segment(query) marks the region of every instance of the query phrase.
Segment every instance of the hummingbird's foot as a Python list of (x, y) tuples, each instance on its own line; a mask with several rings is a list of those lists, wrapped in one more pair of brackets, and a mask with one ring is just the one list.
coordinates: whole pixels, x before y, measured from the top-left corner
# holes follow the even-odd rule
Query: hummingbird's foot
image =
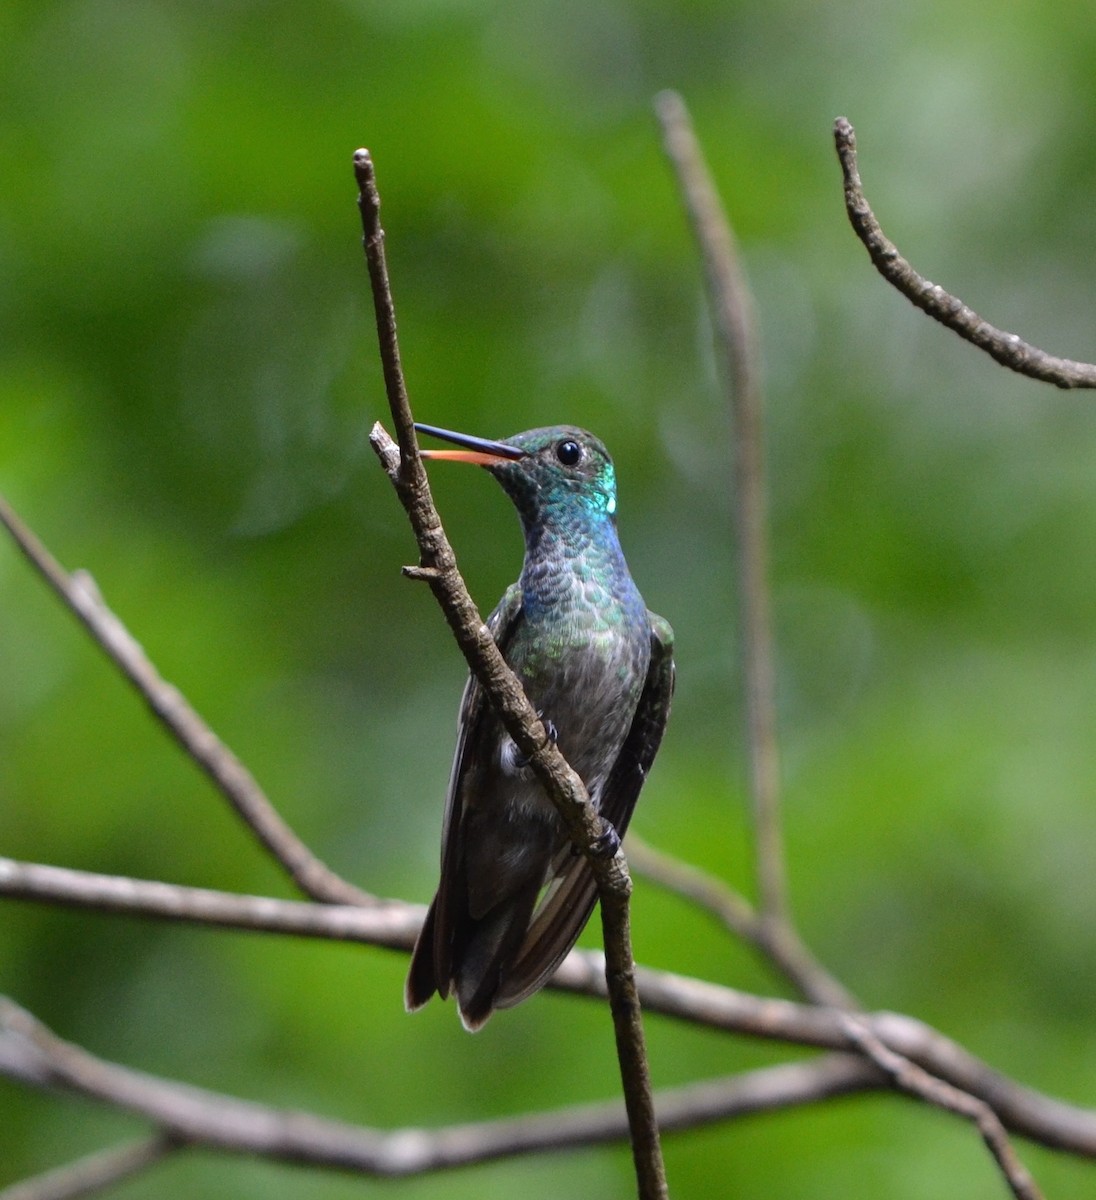
[[(514, 771), (524, 771), (529, 765), (529, 757), (520, 753), (511, 741), (510, 746), (512, 750), (509, 764)], [(538, 711), (536, 716), (543, 721), (548, 743), (555, 745), (558, 740), (558, 732), (553, 722), (549, 719), (545, 719), (542, 712)]]
[(596, 857), (612, 858), (621, 847), (621, 839), (612, 823), (603, 819), (603, 827), (602, 831), (592, 844), (591, 849), (592, 854)]

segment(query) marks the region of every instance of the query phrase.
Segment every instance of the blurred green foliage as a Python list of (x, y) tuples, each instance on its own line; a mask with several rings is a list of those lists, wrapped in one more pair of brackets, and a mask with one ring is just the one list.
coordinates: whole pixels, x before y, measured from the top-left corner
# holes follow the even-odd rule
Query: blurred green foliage
[[(1062, 355), (1091, 358), (1096, 171), (1095, 28), (1086, 3), (813, 5), (802, 0), (404, 0), (400, 1), (9, 0), (0, 11), (0, 487), (69, 567), (86, 566), (154, 659), (255, 771), (289, 820), (334, 867), (372, 890), (425, 901), (435, 881), (438, 829), (462, 666), (427, 591), (398, 576), (414, 545), (365, 436), (384, 409), (354, 203), (350, 154), (365, 142), (377, 160), (409, 386), (420, 418), (492, 437), (559, 420), (594, 428), (617, 456), (624, 546), (648, 602), (676, 626), (680, 672), (674, 721), (634, 825), (650, 840), (749, 887), (729, 530), (727, 419), (717, 389), (697, 264), (658, 144), (649, 99), (665, 85), (685, 93), (740, 236), (758, 302), (767, 368), (772, 519), (789, 860), (797, 911), (812, 947), (867, 1004), (919, 1014), (1023, 1082), (1090, 1104), (1096, 1072), (1096, 737), (1096, 407), (1007, 374), (887, 292), (845, 224), (829, 124), (841, 112), (857, 125), (867, 189), (885, 226), (919, 266), (995, 321)], [(612, 1096), (618, 1088), (606, 1015), (591, 1003), (545, 994), (468, 1038), (448, 1004), (404, 1016), (400, 956), (6, 904), (0, 922), (0, 987), (63, 1034), (110, 1058), (229, 1092), (386, 1127), (461, 1121)], [(11, 549), (0, 544), (0, 852), (19, 858), (288, 896), (287, 884)], [(666, 1150), (673, 1195), (997, 1197), (1002, 1187), (972, 1131), (906, 1101), (872, 1098), (669, 1137)], [(0, 1184), (135, 1134), (136, 1121), (0, 1082)], [(384, 1188), (407, 1197), (628, 1195), (629, 1155), (621, 1148), (509, 1163)], [(521, 544), (509, 504), (486, 475), (436, 469), (436, 492), (474, 593), (486, 610), (516, 574)], [(324, 1197), (379, 1193), (371, 1183), (193, 1153), (117, 1190), (118, 1197)], [(700, 916), (641, 882), (635, 901), (640, 959), (753, 989), (780, 986)], [(775, 1060), (784, 1052), (650, 1019), (654, 1079), (668, 1085)], [(1026, 1146), (1023, 1154), (1049, 1194), (1094, 1192), (1093, 1168)]]

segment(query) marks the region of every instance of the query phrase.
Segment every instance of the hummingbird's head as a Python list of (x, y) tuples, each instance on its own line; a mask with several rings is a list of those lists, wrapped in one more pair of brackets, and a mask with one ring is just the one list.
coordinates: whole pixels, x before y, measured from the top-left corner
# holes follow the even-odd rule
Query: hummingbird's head
[(466, 447), (462, 450), (422, 451), (425, 458), (477, 463), (491, 472), (511, 497), (526, 525), (552, 517), (581, 514), (591, 517), (606, 516), (613, 520), (616, 509), (615, 467), (603, 443), (591, 433), (573, 426), (552, 426), (528, 431), (494, 442), (419, 424), (415, 429)]

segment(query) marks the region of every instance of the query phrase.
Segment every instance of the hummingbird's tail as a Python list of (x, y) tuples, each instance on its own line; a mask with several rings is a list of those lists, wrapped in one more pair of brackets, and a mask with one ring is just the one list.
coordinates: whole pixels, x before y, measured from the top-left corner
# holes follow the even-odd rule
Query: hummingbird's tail
[(444, 997), (448, 991), (448, 987), (443, 991), (439, 988), (435, 964), (435, 940), (437, 896), (430, 906), (414, 947), (405, 988), (405, 1007), (408, 1012), (413, 1012), (424, 1006), (439, 990)]
[(499, 990), (505, 986), (512, 965), (522, 945), (540, 889), (539, 880), (535, 879), (480, 918), (471, 917), (466, 906), (457, 914), (450, 914), (450, 929), (443, 929), (439, 923), (437, 895), (431, 904), (414, 948), (405, 987), (405, 1007), (410, 1013), (422, 1007), (436, 994), (446, 999), (451, 990), (455, 992), (460, 1016), (465, 1028), (473, 1032), (481, 1028), (498, 1005)]
[(464, 920), (458, 921), (454, 930), (453, 983), (462, 1024), (472, 1033), (481, 1028), (496, 1008), (500, 990), (505, 984), (514, 961), (523, 942), (541, 887), (541, 877), (535, 876), (527, 885), (478, 919), (465, 914)]

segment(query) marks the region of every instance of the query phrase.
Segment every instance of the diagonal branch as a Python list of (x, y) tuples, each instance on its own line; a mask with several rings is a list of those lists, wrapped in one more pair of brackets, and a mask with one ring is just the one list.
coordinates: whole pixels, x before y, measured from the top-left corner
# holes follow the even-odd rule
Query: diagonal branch
[(1042, 1194), (1035, 1181), (1018, 1157), (999, 1118), (985, 1101), (935, 1077), (901, 1055), (886, 1047), (863, 1021), (853, 1016), (845, 1018), (845, 1027), (862, 1052), (891, 1077), (898, 1088), (935, 1106), (970, 1120), (975, 1124), (1016, 1200), (1042, 1200)]
[(634, 870), (653, 882), (689, 900), (711, 913), (733, 933), (755, 947), (773, 967), (779, 970), (804, 998), (814, 1003), (853, 1010), (860, 1007), (854, 996), (815, 959), (807, 947), (797, 938), (788, 939), (781, 936), (779, 928), (761, 918), (760, 914), (738, 891), (714, 876), (653, 847), (631, 832), (629, 838), (629, 861)]
[(71, 1200), (92, 1195), (143, 1172), (185, 1147), (185, 1143), (167, 1134), (158, 1133), (128, 1144), (87, 1156), (67, 1165), (24, 1180), (0, 1190), (0, 1200)]
[(1059, 358), (1023, 341), (1018, 335), (1003, 331), (988, 323), (958, 298), (921, 276), (884, 234), (864, 194), (858, 168), (855, 132), (850, 122), (842, 117), (834, 122), (834, 140), (844, 179), (845, 205), (852, 227), (867, 249), (873, 263), (882, 276), (904, 296), (934, 319), (986, 352), (998, 362), (1017, 373), (1067, 389), (1096, 387), (1096, 364)]
[(527, 700), (519, 681), (510, 671), (468, 593), (434, 504), (418, 451), (397, 342), (395, 314), (384, 251), (384, 232), (380, 223), (380, 199), (371, 157), (365, 149), (355, 152), (354, 161), (363, 231), (363, 246), (372, 289), (380, 352), (389, 403), (399, 444), (398, 449), (378, 423), (369, 437), (408, 515), (420, 549), (421, 563), (411, 573), (429, 584), (471, 669), (496, 713), (560, 813), (576, 846), (589, 857), (599, 892), (606, 958), (605, 969), (640, 1200), (657, 1200), (668, 1195), (635, 979), (629, 920), (631, 881), (622, 851), (608, 858), (597, 849), (605, 824), (588, 798), (583, 782), (565, 760)]
[(67, 607), (82, 623), (88, 633), (145, 701), (149, 709), (188, 756), (199, 766), (267, 849), (304, 893), (320, 901), (369, 904), (375, 899), (337, 876), (301, 841), (274, 808), (250, 772), (216, 736), (177, 688), (162, 679), (138, 642), (104, 602), (91, 576), (83, 570), (68, 574), (1, 496), (0, 520), (32, 566)]

